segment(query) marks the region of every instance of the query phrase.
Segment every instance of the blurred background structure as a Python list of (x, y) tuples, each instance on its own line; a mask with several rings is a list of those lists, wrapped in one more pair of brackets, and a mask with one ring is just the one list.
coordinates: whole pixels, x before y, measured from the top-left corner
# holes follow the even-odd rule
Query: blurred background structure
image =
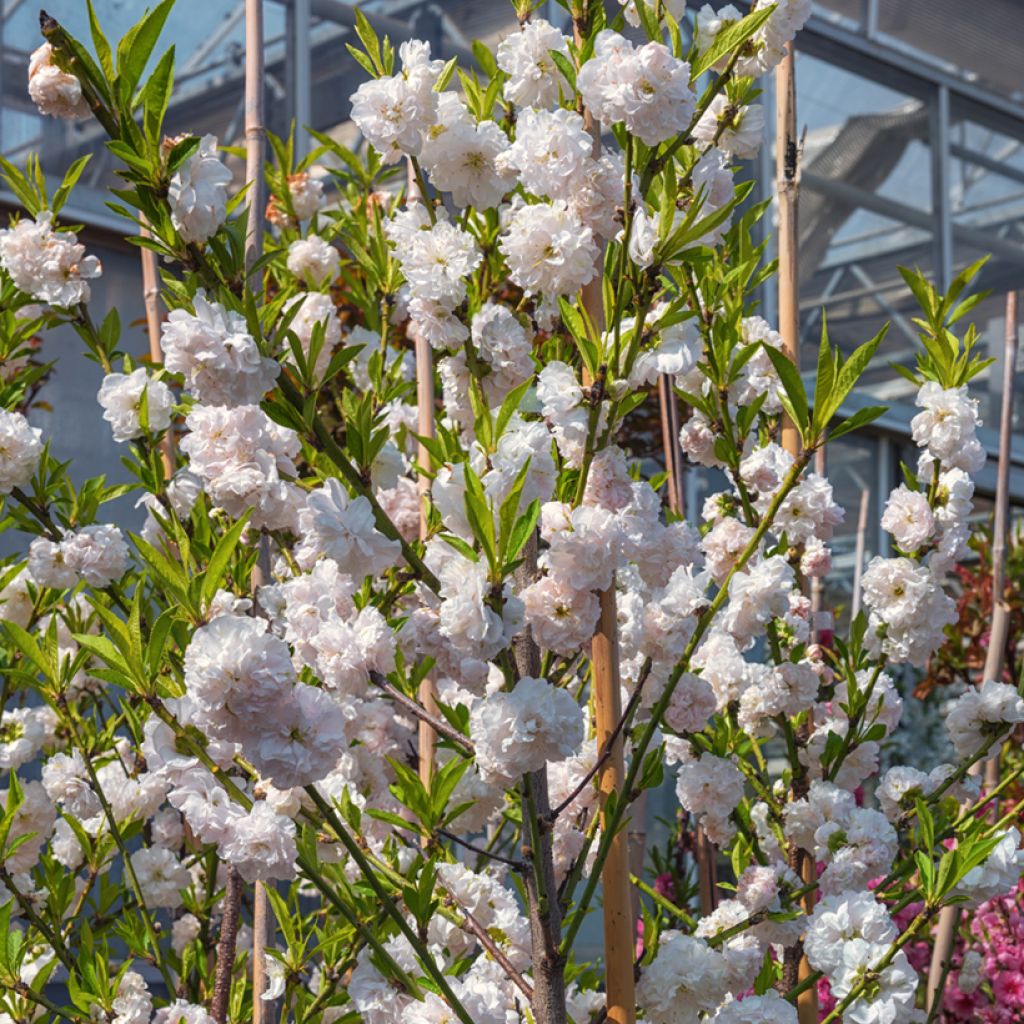
[[(824, 306), (832, 338), (851, 349), (890, 321), (891, 330), (861, 399), (890, 406), (890, 412), (865, 435), (839, 442), (831, 449), (829, 472), (848, 514), (836, 550), (837, 602), (848, 603), (858, 505), (863, 491), (870, 491), (866, 557), (885, 549), (877, 502), (899, 478), (900, 462), (917, 463), (908, 430), (913, 388), (890, 369), (889, 361), (909, 362), (916, 342), (912, 318), (916, 306), (896, 267), (917, 265), (941, 283), (986, 252), (993, 255), (978, 282), (994, 294), (974, 312), (994, 356), (1002, 354), (1004, 294), (1024, 283), (1024, 24), (1017, 0), (817, 0), (815, 14), (798, 40), (797, 117), (805, 136), (802, 168), (800, 285), (804, 359), (810, 364), (816, 351)], [(58, 175), (82, 152), (94, 154), (67, 216), (84, 224), (86, 244), (103, 259), (105, 274), (94, 291), (97, 307), (118, 306), (128, 346), (145, 350), (138, 252), (117, 238), (127, 226), (105, 206), (105, 188), (116, 180), (96, 123), (63, 122), (38, 116), (25, 90), (28, 55), (39, 44), (37, 0), (2, 0), (0, 83), (0, 150), (15, 163), (37, 150), (49, 175)], [(354, 7), (345, 0), (266, 0), (268, 117), (271, 130), (284, 135), (294, 120), (357, 147), (363, 143), (349, 119), (349, 97), (365, 75), (344, 48), (353, 39)], [(170, 130), (215, 134), (225, 143), (239, 142), (242, 133), (243, 7), (241, 0), (179, 0), (166, 30), (178, 53), (177, 88), (169, 120)], [(471, 39), (482, 39), (491, 49), (516, 23), (508, 0), (366, 0), (360, 7), (395, 42), (414, 36), (430, 40), (436, 55), (472, 64)], [(60, 361), (47, 389), (52, 411), (46, 427), (61, 457), (74, 458), (79, 472), (118, 474), (117, 452), (93, 399), (100, 375), (78, 358), (63, 360), (79, 343), (70, 332), (49, 342), (47, 355)], [(976, 384), (987, 424), (982, 436), (994, 457), (1002, 370), (997, 361)], [(113, 33), (137, 17), (143, 0), (94, 0), (101, 20)], [(88, 33), (83, 0), (49, 0), (48, 10), (83, 39)], [(761, 198), (772, 194), (774, 158), (769, 138), (752, 173), (760, 181)], [(692, 509), (714, 480), (691, 469), (686, 483)], [(1024, 442), (1021, 435), (1013, 477), (1015, 498), (1024, 504)], [(994, 458), (980, 479), (980, 515), (994, 486)], [(563, 25), (566, 11), (551, 0), (538, 12)], [(775, 295), (766, 290), (762, 312), (772, 321)], [(772, 106), (771, 78), (765, 82), (765, 105)]]

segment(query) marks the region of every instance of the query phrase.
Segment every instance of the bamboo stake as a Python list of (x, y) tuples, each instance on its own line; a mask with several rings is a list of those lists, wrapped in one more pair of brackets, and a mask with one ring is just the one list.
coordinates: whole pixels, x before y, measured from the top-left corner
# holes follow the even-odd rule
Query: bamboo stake
[[(155, 369), (163, 364), (163, 355), (160, 338), (159, 284), (157, 256), (153, 250), (141, 246), (140, 252), (143, 286), (144, 305), (146, 315), (150, 362)], [(175, 459), (173, 425), (166, 431), (160, 447), (165, 479), (169, 480), (173, 476), (175, 469)], [(143, 222), (140, 226), (140, 236), (145, 238), (152, 237), (144, 219), (140, 216)]]
[[(244, 258), (247, 274), (261, 257), (263, 250), (264, 217), (267, 201), (264, 171), (266, 140), (263, 0), (245, 0), (245, 92), (244, 99), (245, 121), (247, 199), (248, 213)], [(257, 881), (253, 893), (253, 932), (252, 969), (253, 997), (252, 1024), (262, 1024), (273, 1019), (273, 1007), (262, 998), (267, 989), (266, 950), (273, 925), (265, 884)], [(263, 535), (260, 542), (260, 555), (252, 580), (254, 594), (260, 585), (270, 582), (269, 540)]]
[[(634, 957), (636, 942), (630, 874), (630, 842), (628, 830), (623, 829), (610, 840), (609, 850), (602, 872), (606, 1007), (606, 1020), (611, 1024), (636, 1024)], [(597, 750), (604, 750), (611, 742), (610, 753), (597, 774), (603, 828), (609, 799), (624, 799), (625, 771), (623, 740), (617, 726), (622, 714), (615, 581), (600, 596), (600, 615), (591, 650), (592, 688)], [(581, 302), (598, 332), (603, 330), (604, 322), (601, 275), (603, 260), (598, 258), (596, 277), (581, 290)], [(577, 46), (583, 43), (590, 12), (588, 0), (581, 9), (575, 9), (573, 15), (574, 38)], [(583, 108), (584, 121), (594, 140), (594, 153), (600, 152), (600, 127), (589, 110)], [(584, 384), (593, 383), (585, 377)]]
[[(630, 887), (629, 834), (623, 830), (611, 840), (609, 851), (602, 873), (606, 978), (607, 1020), (613, 1024), (635, 1024), (635, 986), (633, 962), (635, 946), (635, 934)], [(612, 737), (611, 754), (598, 774), (598, 786), (601, 796), (603, 821), (609, 798), (624, 799), (625, 770), (622, 734), (615, 731), (622, 714), (615, 584), (600, 593), (600, 616), (597, 631), (592, 640), (592, 685), (594, 694), (596, 743), (599, 750), (605, 749)]]
[[(782, 337), (782, 350), (800, 371), (799, 339), (798, 236), (799, 150), (796, 128), (795, 61), (791, 45), (775, 71), (776, 117), (775, 147), (776, 151), (776, 187), (778, 207), (779, 311), (779, 331)], [(816, 986), (811, 985), (797, 997), (798, 1024), (817, 1024), (819, 1018)], [(782, 447), (795, 457), (800, 452), (801, 442), (797, 427), (787, 416), (782, 421)], [(813, 859), (801, 852), (798, 859), (799, 874), (806, 883), (815, 882), (816, 872)], [(799, 949), (800, 956), (796, 972), (800, 982), (810, 975), (810, 965)], [(806, 914), (813, 910), (814, 895), (809, 893), (803, 901)]]
[(679, 440), (680, 426), (678, 400), (673, 388), (672, 378), (666, 374), (660, 374), (658, 381), (658, 389), (663, 448), (667, 476), (666, 487), (669, 507), (675, 515), (684, 516), (685, 508), (684, 471)]
[(263, 0), (245, 0), (245, 94), (244, 98), (246, 155), (246, 181), (250, 184), (247, 196), (248, 212), (245, 253), (245, 265), (247, 272), (261, 256), (263, 247), (263, 218), (267, 203), (266, 183), (263, 171), (266, 143), (265, 110)]
[[(1002, 680), (1009, 629), (1009, 607), (1006, 597), (1006, 581), (1007, 539), (1009, 524), (1009, 476), (1012, 438), (1012, 421), (1017, 349), (1017, 293), (1009, 292), (1006, 299), (1006, 319), (1003, 388), (1001, 407), (1000, 439), (992, 549), (992, 582), (993, 610), (989, 642), (981, 680)], [(961, 911), (959, 906), (945, 906), (940, 913), (928, 975), (926, 1005), (929, 1012), (941, 1001), (955, 942)], [(984, 770), (986, 788), (991, 789), (998, 785), (1000, 751), (996, 750), (982, 769), (980, 762), (971, 769), (973, 774)]]
[(870, 489), (863, 489), (861, 495), (856, 537), (853, 573), (853, 587), (850, 616), (851, 622), (857, 618), (861, 607), (861, 583), (866, 543), (866, 536), (870, 498)]
[[(636, 947), (632, 887), (630, 881), (630, 841), (628, 829), (623, 829), (610, 840), (609, 850), (602, 872), (606, 1007), (606, 1020), (611, 1024), (636, 1024), (634, 957)], [(604, 750), (611, 742), (610, 753), (596, 776), (600, 795), (602, 827), (607, 819), (605, 812), (609, 799), (624, 799), (625, 771), (623, 737), (617, 727), (622, 715), (620, 669), (615, 586), (614, 579), (612, 585), (599, 594), (600, 615), (591, 650), (592, 686), (597, 750)], [(600, 269), (604, 260), (597, 260), (598, 275), (582, 289), (581, 298), (584, 308), (598, 331), (603, 331), (604, 319)], [(584, 107), (584, 121), (594, 140), (595, 153), (600, 151), (600, 126)], [(585, 9), (581, 16), (573, 19), (574, 35), (577, 45), (581, 45), (589, 12)], [(593, 383), (585, 377), (584, 384)]]
[[(782, 337), (782, 350), (793, 362), (799, 371), (798, 221), (799, 171), (799, 151), (796, 130), (794, 58), (791, 45), (775, 71), (776, 97), (776, 185), (778, 209), (779, 331)], [(799, 454), (800, 441), (795, 425), (786, 416), (783, 421), (782, 446), (792, 454)]]
[[(666, 489), (669, 507), (673, 513), (683, 517), (685, 513), (684, 467), (679, 440), (680, 429), (678, 401), (669, 375), (661, 374), (658, 381), (659, 404), (664, 455), (667, 475)], [(717, 892), (716, 849), (700, 825), (695, 823), (693, 852), (697, 871), (700, 906), (702, 915), (710, 915), (717, 908)], [(637, 841), (633, 841), (632, 872), (638, 877), (642, 874), (643, 860), (643, 848), (637, 853)], [(637, 799), (637, 817), (644, 813), (645, 805)]]
[[(411, 326), (409, 332), (414, 342), (416, 377), (418, 432), (420, 437), (431, 438), (435, 437), (435, 393), (433, 355), (428, 341)], [(427, 722), (420, 718), (418, 728), (418, 755), (419, 775), (425, 786), (429, 786), (435, 762), (437, 737), (436, 730)], [(431, 481), (423, 472), (417, 475), (417, 487), (419, 495), (419, 538), (424, 541), (428, 538), (427, 505)], [(419, 685), (419, 701), (432, 716), (439, 717), (435, 681), (428, 675)], [(423, 201), (412, 162), (407, 160), (407, 204)], [(426, 446), (419, 443), (417, 455), (418, 465), (424, 468), (430, 467), (431, 455)]]
[[(1010, 512), (1009, 503), (1009, 486), (1018, 341), (1017, 293), (1011, 290), (1006, 298), (1003, 380), (1001, 403), (1000, 442), (993, 533), (992, 562), (992, 582), (993, 614), (983, 679), (1002, 681), (1009, 630), (1010, 609), (1006, 594), (1006, 574)], [(999, 784), (1000, 764), (1000, 751), (998, 748), (985, 764), (985, 789), (992, 790)]]

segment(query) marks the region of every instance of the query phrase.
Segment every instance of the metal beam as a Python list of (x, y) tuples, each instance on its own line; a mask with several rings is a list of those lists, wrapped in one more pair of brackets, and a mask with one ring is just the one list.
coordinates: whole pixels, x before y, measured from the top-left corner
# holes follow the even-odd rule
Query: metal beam
[[(356, 22), (354, 6), (340, 0), (309, 0), (311, 14), (318, 18), (351, 28), (355, 27)], [(367, 19), (378, 35), (386, 35), (396, 44), (415, 38), (415, 33), (408, 23), (389, 16), (371, 12), (366, 13)], [(473, 67), (476, 62), (471, 50), (451, 41), (446, 40), (444, 57), (457, 57), (464, 67)], [(287, 7), (293, 7), (298, 0), (277, 0)]]
[[(872, 193), (840, 180), (828, 178), (805, 170), (801, 176), (801, 183), (812, 189), (857, 207), (861, 207), (898, 221), (932, 232), (935, 226), (933, 215), (928, 211), (916, 209), (907, 205)], [(1005, 259), (1024, 264), (1024, 248), (1005, 241), (982, 229), (978, 229), (953, 223), (951, 229), (953, 238), (984, 251), (988, 251)]]
[(982, 168), (996, 175), (1024, 184), (1024, 171), (1001, 161), (994, 159), (988, 155), (971, 149), (958, 143), (950, 143), (950, 153), (965, 162)]
[(950, 207), (951, 187), (949, 152), (950, 108), (948, 87), (940, 84), (930, 104), (931, 132), (930, 144), (932, 173), (932, 213), (934, 220), (934, 276), (942, 290), (947, 287), (953, 276), (953, 242), (952, 219)]
[(906, 318), (884, 295), (878, 285), (863, 268), (859, 263), (852, 263), (849, 268), (852, 274), (866, 287), (874, 289), (870, 295), (882, 311), (886, 313), (909, 340), (916, 346), (919, 340), (918, 335)]
[(309, 136), (306, 130), (311, 124), (312, 116), (311, 39), (312, 21), (310, 0), (295, 0), (294, 5), (287, 12), (291, 20), (292, 68), (295, 77), (291, 85), (293, 92), (293, 115), (296, 126), (296, 157), (302, 159), (309, 151)]
[(176, 78), (180, 79), (184, 75), (202, 68), (206, 60), (231, 32), (236, 27), (241, 23), (245, 13), (244, 5), (240, 0), (236, 0), (236, 6), (231, 10), (217, 27), (197, 48), (181, 66), (180, 71)]

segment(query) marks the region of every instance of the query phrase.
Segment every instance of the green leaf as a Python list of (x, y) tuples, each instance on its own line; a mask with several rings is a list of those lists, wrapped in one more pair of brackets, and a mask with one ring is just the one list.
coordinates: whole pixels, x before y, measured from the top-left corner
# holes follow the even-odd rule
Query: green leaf
[(92, 0), (87, 0), (87, 6), (89, 17), (92, 42), (102, 69), (109, 80), (113, 79), (115, 74), (111, 47), (101, 28), (95, 12)]
[(124, 104), (128, 104), (154, 49), (173, 6), (175, 0), (163, 0), (151, 11), (147, 12), (139, 22), (127, 32), (118, 45), (117, 54), (117, 84), (119, 97)]
[(211, 555), (203, 580), (201, 593), (204, 607), (208, 606), (216, 592), (225, 580), (227, 569), (238, 545), (240, 539), (248, 524), (250, 515), (246, 514), (231, 526), (218, 541)]
[(457, 66), (457, 58), (452, 57), (445, 65), (434, 86), (434, 91), (441, 93), (446, 89), (453, 76)]
[(534, 499), (527, 508), (526, 512), (517, 521), (510, 535), (505, 553), (506, 563), (511, 563), (518, 557), (536, 528), (538, 522), (540, 518), (541, 506), (538, 499)]
[(493, 515), (490, 504), (479, 478), (467, 462), (464, 469), (466, 486), (465, 495), (465, 507), (468, 521), (475, 538), (479, 543), (493, 571), (497, 566), (497, 550)]
[(711, 46), (693, 62), (690, 81), (694, 81), (720, 61), (741, 47), (768, 19), (775, 9), (775, 3), (757, 10), (719, 32)]
[(888, 411), (887, 406), (869, 406), (859, 410), (836, 426), (829, 434), (830, 439), (834, 440), (855, 430), (862, 428)]
[(140, 101), (143, 107), (146, 134), (149, 139), (157, 139), (161, 137), (163, 123), (169, 101), (173, 91), (174, 81), (175, 47), (171, 46), (160, 59), (140, 94)]
[(809, 424), (809, 410), (807, 398), (802, 379), (792, 360), (783, 352), (767, 344), (762, 343), (763, 348), (778, 373), (784, 392), (790, 406), (790, 413), (795, 424), (805, 436)]
[(360, 9), (355, 7), (355, 25), (356, 33), (373, 65), (371, 73), (378, 77), (384, 75), (385, 71), (382, 62), (380, 44), (376, 32)]

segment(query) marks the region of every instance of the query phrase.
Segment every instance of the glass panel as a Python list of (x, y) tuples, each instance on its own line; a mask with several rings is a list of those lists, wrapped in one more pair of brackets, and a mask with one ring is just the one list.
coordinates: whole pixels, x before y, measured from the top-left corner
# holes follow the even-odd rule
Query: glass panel
[(881, 357), (864, 381), (869, 390), (876, 385), (888, 400), (900, 400), (907, 388), (886, 366), (890, 359), (903, 359), (915, 336), (907, 318), (914, 310), (913, 299), (898, 273), (898, 265), (918, 266), (928, 273), (933, 259), (930, 122), (925, 102), (805, 53), (797, 62), (797, 106), (800, 125), (807, 124), (800, 204), (800, 287), (803, 364), (812, 367), (816, 359), (822, 305), (827, 306), (830, 337), (848, 350), (872, 337), (887, 321), (893, 323)]
[[(1018, 288), (1024, 271), (1024, 141), (958, 116), (954, 108), (951, 130), (951, 208), (954, 225), (954, 256), (958, 268), (986, 255), (992, 256), (980, 274), (979, 289), (990, 289), (993, 293), (974, 310), (971, 317), (985, 336), (983, 343), (996, 362), (982, 373), (975, 386), (986, 426), (998, 431), (1004, 368), (1005, 304), (1006, 291)], [(1014, 423), (1018, 426), (1024, 413), (1024, 396), (1017, 384)], [(1024, 368), (1024, 360), (1018, 358), (1017, 372)]]
[(902, 44), (905, 48), (1010, 98), (1021, 98), (1020, 66), (1024, 61), (1024, 37), (1013, 29), (1020, 24), (1020, 7), (1016, 0), (987, 0), (983, 3), (964, 4), (961, 0), (878, 0), (878, 35)]

